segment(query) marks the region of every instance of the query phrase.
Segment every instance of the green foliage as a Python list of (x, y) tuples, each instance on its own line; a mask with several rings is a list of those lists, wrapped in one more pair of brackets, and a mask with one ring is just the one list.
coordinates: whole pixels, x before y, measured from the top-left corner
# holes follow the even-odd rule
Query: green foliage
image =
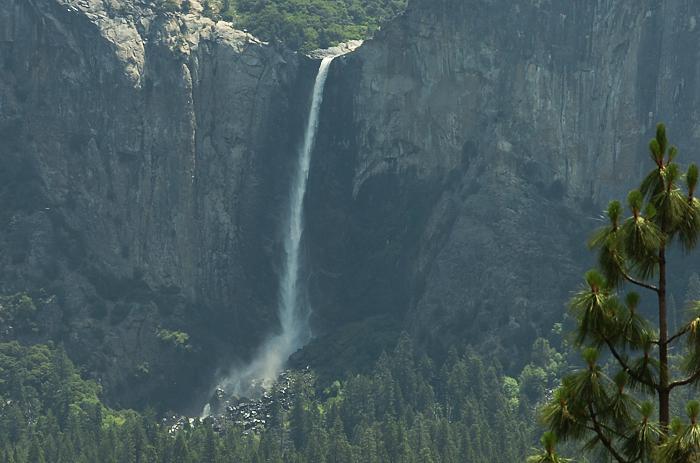
[[(700, 403), (692, 400), (687, 407), (687, 419), (671, 418), (673, 399), (671, 392), (678, 393), (700, 381), (700, 310), (700, 302), (689, 301), (690, 319), (675, 333), (669, 333), (668, 268), (667, 250), (675, 243), (688, 253), (696, 246), (700, 235), (700, 204), (694, 194), (697, 181), (697, 167), (691, 165), (684, 177), (677, 162), (678, 150), (669, 145), (665, 127), (659, 123), (656, 136), (648, 145), (655, 167), (643, 180), (639, 189), (631, 192), (626, 200), (630, 216), (624, 219), (620, 201), (611, 202), (607, 211), (609, 224), (596, 231), (589, 244), (599, 252), (599, 269), (587, 272), (583, 284), (570, 303), (571, 311), (577, 322), (576, 343), (582, 353), (585, 367), (565, 377), (550, 402), (541, 409), (542, 420), (549, 432), (543, 442), (545, 451), (527, 461), (558, 461), (553, 449), (555, 438), (583, 443), (583, 451), (595, 450), (620, 463), (653, 461), (661, 463), (700, 461), (700, 428), (697, 424)], [(653, 323), (642, 314), (648, 313), (642, 306), (654, 303), (658, 315)], [(652, 297), (646, 298), (628, 289), (634, 285)], [(656, 413), (650, 399), (657, 399), (658, 405)], [(669, 357), (671, 348), (676, 355)]]
[(191, 348), (189, 341), (190, 337), (187, 333), (180, 331), (174, 331), (162, 328), (156, 331), (156, 335), (159, 340), (165, 344), (170, 345), (178, 349), (187, 350)]
[(503, 393), (508, 404), (510, 409), (514, 410), (518, 408), (519, 404), (520, 386), (519, 382), (514, 378), (506, 376), (503, 379)]
[(545, 370), (539, 367), (530, 364), (525, 366), (519, 378), (519, 381), (522, 394), (532, 402), (534, 402), (539, 398), (543, 397), (548, 383), (547, 378), (547, 374)]
[(532, 456), (527, 458), (527, 463), (562, 463), (570, 461), (570, 460), (559, 457), (555, 452), (555, 448), (557, 440), (556, 435), (551, 432), (545, 432), (541, 440), (541, 443), (543, 447), (543, 452), (540, 454)]
[[(493, 361), (486, 361), (469, 350), (462, 356), (453, 351), (445, 362), (439, 366), (414, 350), (410, 339), (404, 336), (393, 351), (382, 356), (370, 372), (337, 381), (324, 392), (310, 382), (296, 381), (289, 408), (277, 408), (266, 429), (258, 434), (247, 433), (236, 426), (216, 433), (209, 420), (197, 421), (176, 431), (158, 423), (155, 417), (130, 411), (115, 412), (101, 405), (97, 396), (99, 389), (94, 382), (83, 380), (61, 350), (51, 346), (23, 347), (16, 343), (0, 344), (0, 396), (4, 405), (0, 414), (0, 458), (18, 463), (53, 462), (184, 462), (293, 462), (297, 463), (432, 462), (456, 463), (464, 461), (517, 462), (532, 443), (532, 416), (512, 410), (508, 403), (517, 392), (516, 380), (503, 378)], [(296, 378), (314, 378), (300, 373)], [(504, 393), (504, 383), (512, 389)]]
[(6, 326), (13, 325), (22, 331), (33, 331), (37, 330), (34, 318), (37, 312), (37, 308), (32, 298), (27, 293), (18, 293), (11, 296), (0, 296), (0, 323)]
[[(531, 354), (531, 364), (541, 368), (546, 374), (547, 384), (551, 385), (560, 378), (566, 363), (563, 355), (550, 345), (549, 340), (542, 338), (537, 338), (533, 344)], [(560, 325), (554, 329), (561, 329)]]
[(33, 422), (40, 422), (44, 419), (56, 420), (60, 423), (66, 423), (76, 414), (86, 413), (99, 404), (98, 395), (100, 389), (94, 382), (82, 380), (76, 369), (61, 349), (57, 349), (50, 345), (39, 345), (25, 347), (16, 342), (0, 343), (0, 398), (2, 398), (0, 418), (0, 441), (9, 436), (18, 436)]
[(382, 22), (400, 13), (406, 7), (406, 0), (277, 0), (273, 1), (253, 0), (203, 0), (204, 13), (215, 18), (222, 17), (233, 21), (236, 27), (246, 29), (264, 40), (283, 44), (289, 48), (306, 52), (320, 48), (325, 48), (352, 39), (361, 39), (366, 38), (376, 31)]

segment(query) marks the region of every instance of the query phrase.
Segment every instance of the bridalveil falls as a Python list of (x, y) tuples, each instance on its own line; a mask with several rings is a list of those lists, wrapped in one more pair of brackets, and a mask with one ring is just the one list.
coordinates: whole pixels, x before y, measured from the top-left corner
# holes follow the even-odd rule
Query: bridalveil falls
[(320, 65), (313, 89), (312, 99), (303, 141), (292, 177), (288, 214), (284, 226), (284, 258), (280, 276), (278, 308), (280, 331), (269, 338), (262, 344), (252, 361), (242, 368), (235, 370), (225, 383), (226, 388), (237, 394), (244, 393), (251, 387), (252, 382), (268, 383), (276, 378), (290, 355), (309, 341), (311, 336), (309, 318), (311, 310), (306, 297), (306, 292), (300, 269), (300, 250), (303, 232), (304, 202), (311, 158), (316, 136), (325, 85), (330, 66), (334, 57), (324, 57)]

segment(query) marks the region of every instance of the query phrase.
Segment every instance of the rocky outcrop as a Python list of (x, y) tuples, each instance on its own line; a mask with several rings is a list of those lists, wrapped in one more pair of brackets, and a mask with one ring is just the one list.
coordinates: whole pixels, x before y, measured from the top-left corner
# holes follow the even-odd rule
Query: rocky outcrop
[[(277, 51), (225, 22), (214, 22), (199, 15), (196, 1), (189, 1), (189, 13), (168, 12), (147, 1), (81, 0), (4, 0), (0, 5), (0, 161), (2, 165), (0, 248), (1, 291), (43, 290), (58, 297), (61, 323), (42, 327), (43, 333), (66, 343), (70, 353), (94, 371), (117, 401), (134, 404), (164, 384), (171, 389), (157, 391), (159, 400), (207, 376), (203, 372), (224, 362), (227, 356), (243, 357), (276, 322), (277, 217), (282, 211), (288, 187), (288, 167), (297, 153), (292, 149), (300, 133), (311, 78), (305, 75), (304, 59)], [(188, 351), (168, 353), (174, 348), (156, 336), (161, 327), (190, 334)], [(139, 388), (124, 389), (135, 378), (141, 382)]]
[(698, 54), (700, 50), (700, 4), (678, 0), (630, 2), (606, 1), (412, 0), (407, 12), (352, 54), (337, 60), (330, 76), (309, 189), (309, 228), (314, 274), (312, 283), (315, 306), (327, 308), (326, 320), (355, 319), (379, 312), (394, 312), (407, 319), (407, 327), (427, 341), (444, 347), (460, 337), (482, 342), (496, 332), (506, 348), (527, 349), (536, 335), (561, 317), (566, 298), (591, 260), (582, 243), (610, 197), (626, 192), (648, 167), (645, 146), (659, 120), (667, 122), (686, 159), (699, 160), (694, 150), (700, 136)]

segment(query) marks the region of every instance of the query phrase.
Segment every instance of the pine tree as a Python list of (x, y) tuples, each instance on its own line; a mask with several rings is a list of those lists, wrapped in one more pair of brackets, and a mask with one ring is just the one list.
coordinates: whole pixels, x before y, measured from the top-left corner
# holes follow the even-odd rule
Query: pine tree
[(27, 460), (33, 463), (45, 463), (44, 453), (39, 443), (39, 440), (35, 434), (31, 439)]
[(307, 444), (311, 426), (309, 410), (310, 405), (306, 399), (299, 394), (291, 412), (291, 437), (296, 449), (299, 450), (303, 449)]
[(190, 453), (185, 436), (184, 432), (179, 432), (176, 438), (173, 450), (173, 454), (172, 463), (190, 463), (191, 461)]
[(12, 449), (6, 449), (4, 453), (3, 459), (3, 463), (15, 463), (14, 452)]
[(205, 433), (204, 437), (203, 448), (201, 454), (201, 460), (207, 462), (216, 463), (217, 459), (217, 443), (215, 434), (213, 429), (210, 423), (206, 423), (204, 429)]
[(362, 429), (359, 434), (359, 443), (358, 441), (360, 456), (360, 461), (368, 463), (379, 463), (380, 461), (379, 452), (377, 448), (377, 442), (375, 430), (371, 425), (367, 424), (361, 427)]
[[(551, 432), (543, 438), (545, 452), (528, 460), (532, 462), (561, 462), (554, 452), (556, 437), (584, 442), (584, 450), (601, 450), (612, 460), (623, 463), (640, 461), (681, 462), (696, 461), (700, 456), (700, 431), (696, 422), (700, 409), (700, 404), (693, 402), (687, 406), (687, 423), (679, 417), (670, 420), (670, 399), (672, 391), (696, 384), (700, 378), (700, 301), (694, 302), (692, 317), (674, 333), (669, 333), (668, 293), (668, 252), (674, 245), (689, 253), (695, 248), (700, 237), (700, 203), (695, 196), (699, 168), (692, 164), (684, 176), (675, 160), (678, 150), (669, 145), (664, 124), (659, 124), (655, 138), (649, 144), (654, 167), (642, 182), (640, 188), (631, 192), (626, 200), (631, 216), (623, 219), (623, 207), (619, 201), (612, 201), (607, 208), (608, 225), (596, 231), (589, 244), (598, 251), (598, 269), (586, 272), (584, 284), (571, 300), (570, 307), (577, 321), (576, 345), (581, 349), (585, 367), (566, 377), (542, 412), (543, 420)], [(669, 356), (669, 348), (683, 352), (681, 365), (672, 365)], [(656, 318), (653, 322), (644, 316), (646, 304), (654, 305)], [(672, 372), (680, 369), (685, 376), (672, 379)], [(630, 288), (638, 289), (651, 297), (644, 299)], [(657, 416), (653, 403), (657, 403)]]
[(527, 463), (564, 463), (570, 461), (570, 460), (559, 457), (555, 451), (556, 437), (553, 432), (547, 432), (542, 436), (541, 442), (544, 448), (541, 454), (531, 456), (527, 459)]

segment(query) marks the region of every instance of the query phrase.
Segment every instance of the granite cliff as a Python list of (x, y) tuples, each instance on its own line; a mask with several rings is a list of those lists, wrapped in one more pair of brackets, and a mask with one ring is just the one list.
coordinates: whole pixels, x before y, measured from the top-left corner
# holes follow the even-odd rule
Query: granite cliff
[[(189, 14), (159, 11), (152, 2), (85, 0), (8, 0), (0, 4), (0, 145), (2, 214), (1, 243), (2, 293), (28, 290), (39, 298), (40, 336), (62, 340), (71, 354), (99, 376), (115, 399), (134, 404), (149, 394), (168, 395), (167, 391), (150, 388), (167, 384), (173, 394), (207, 376), (229, 352), (242, 356), (276, 323), (276, 266), (279, 259), (277, 218), (286, 199), (289, 167), (294, 159), (293, 147), (301, 130), (308, 85), (303, 61), (296, 54), (279, 52), (225, 22), (214, 22), (199, 15), (196, 2), (191, 2)], [(181, 331), (191, 336), (185, 343), (172, 345), (166, 331)], [(135, 381), (143, 381), (140, 388), (124, 388)]]
[(683, 1), (599, 1), (413, 0), (408, 11), (353, 54), (340, 59), (330, 75), (318, 149), (310, 183), (308, 208), (313, 259), (315, 306), (335, 308), (328, 313), (329, 319), (355, 319), (381, 312), (395, 313), (418, 336), (439, 350), (464, 337), (497, 350), (500, 338), (505, 358), (514, 361), (561, 316), (565, 303), (591, 259), (583, 244), (610, 198), (625, 194), (648, 167), (646, 144), (659, 120), (667, 122), (686, 159), (698, 161), (700, 79), (698, 73), (700, 3)]
[[(629, 189), (628, 178), (641, 174), (646, 141), (658, 120), (666, 120), (679, 147), (689, 153), (700, 139), (699, 4), (687, 1), (412, 0), (407, 11), (354, 52), (335, 61), (330, 71), (306, 200), (306, 255), (316, 331), (324, 334), (376, 316), (392, 319), (391, 326), (410, 330), (437, 351), (464, 337), (509, 354), (529, 348), (534, 337), (560, 319), (563, 304), (590, 258), (581, 244), (608, 199)], [(277, 275), (282, 252), (279, 228), (316, 64), (298, 54), (277, 50), (226, 23), (203, 18), (192, 0), (188, 12), (166, 12), (143, 0), (4, 0), (0, 5), (0, 289), (5, 293), (27, 290), (37, 295), (39, 330), (22, 336), (61, 340), (74, 358), (103, 380), (111, 400), (132, 405), (153, 397), (166, 403), (198, 385), (205, 389), (215, 367), (248, 355), (275, 326)], [(189, 339), (179, 338), (161, 330), (188, 332)], [(20, 336), (5, 326), (4, 337)]]

